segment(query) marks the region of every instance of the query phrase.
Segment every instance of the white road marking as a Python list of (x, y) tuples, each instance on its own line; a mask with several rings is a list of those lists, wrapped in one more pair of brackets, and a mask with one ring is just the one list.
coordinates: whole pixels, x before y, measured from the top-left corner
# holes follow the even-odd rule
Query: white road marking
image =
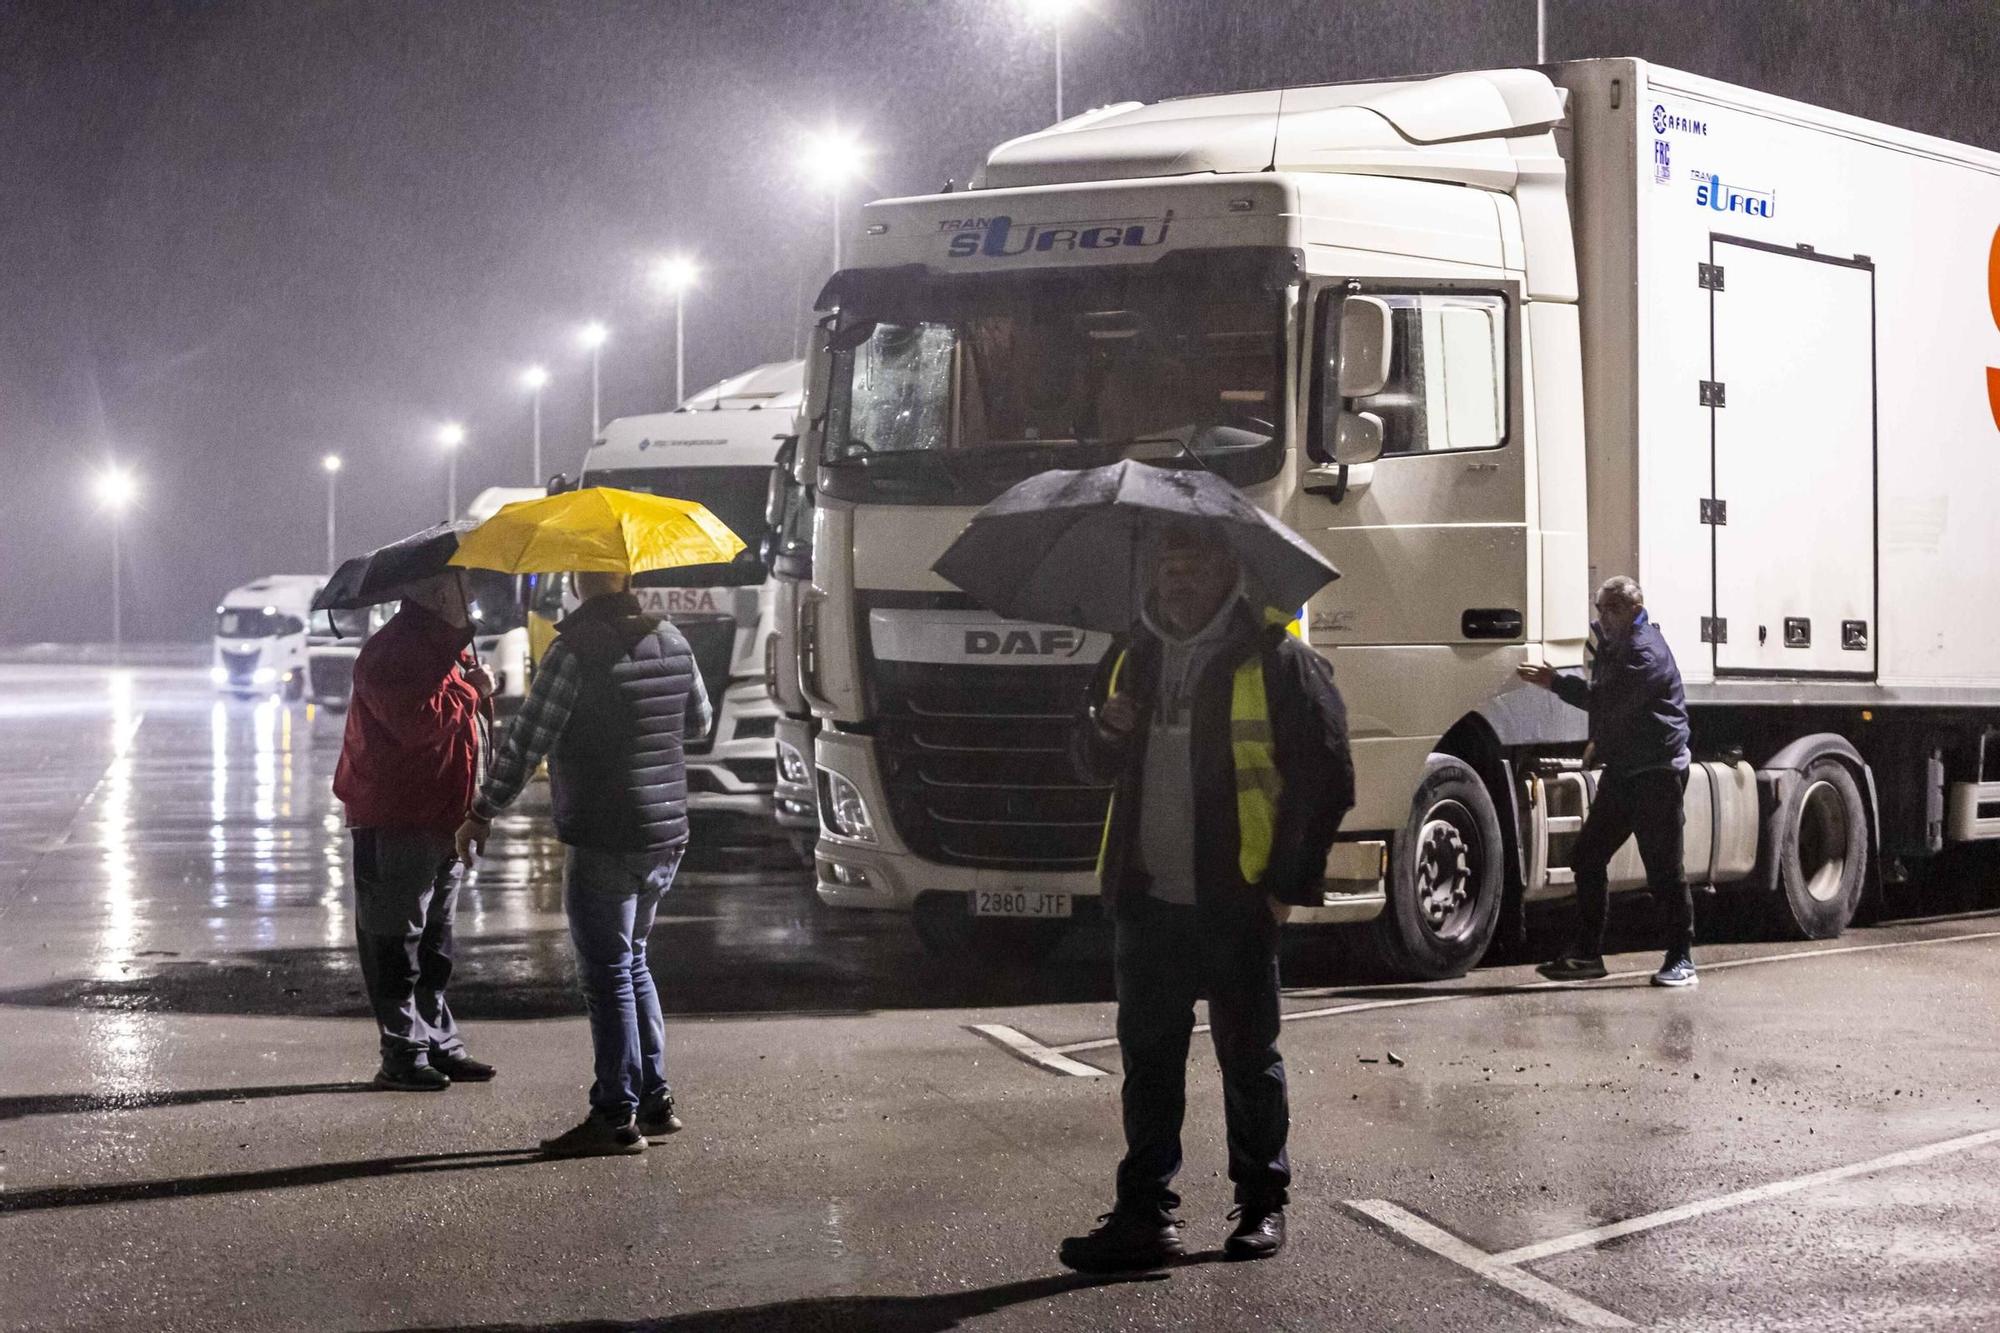
[[(1575, 990), (1602, 987), (1604, 983), (1652, 976), (1653, 968), (1609, 973), (1606, 978), (1588, 982), (1541, 981), (1502, 987), (1444, 990), (1422, 996), (1360, 1001), (1340, 1005), (1289, 1011), (1281, 1014), (1281, 1022), (1293, 1022), (1370, 1011), (1492, 998), (1554, 990)], [(1806, 949), (1739, 959), (1700, 963), (1697, 970), (1704, 972), (1813, 959), (1827, 956), (1996, 939), (2000, 939), (2000, 930), (1919, 939)], [(1043, 1048), (1057, 1054), (1073, 1054), (1116, 1047), (1118, 1041), (1113, 1037), (1069, 1043)], [(1194, 1033), (1208, 1032), (1209, 1024), (1195, 1024)]]
[(1632, 1328), (1632, 1322), (1507, 1263), (1400, 1207), (1385, 1200), (1349, 1200), (1348, 1206), (1409, 1240), (1467, 1269), (1476, 1275), (1558, 1315), (1573, 1323), (1594, 1328)]
[(1752, 1203), (1852, 1177), (1915, 1164), (2000, 1141), (1999, 1127), (1865, 1161), (1701, 1200), (1493, 1255), (1495, 1263), (1523, 1264), (1627, 1236), (1697, 1216)]
[(1502, 1252), (1488, 1252), (1393, 1203), (1378, 1199), (1348, 1200), (1348, 1207), (1485, 1279), (1574, 1322), (1589, 1327), (1633, 1327), (1629, 1321), (1520, 1270), (1523, 1265), (1700, 1216), (1871, 1173), (1916, 1164), (2000, 1142), (2000, 1128), (1992, 1128), (1884, 1156), (1689, 1203)]
[(970, 1030), (984, 1036), (1020, 1058), (1055, 1073), (1087, 1078), (1106, 1077), (1109, 1072), (1073, 1059), (1034, 1040), (1013, 1027), (999, 1024), (970, 1025)]

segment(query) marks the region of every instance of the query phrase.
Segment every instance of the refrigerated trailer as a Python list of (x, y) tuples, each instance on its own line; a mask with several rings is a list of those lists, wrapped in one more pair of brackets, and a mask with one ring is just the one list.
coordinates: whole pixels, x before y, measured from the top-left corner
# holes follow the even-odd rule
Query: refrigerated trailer
[[(1597, 782), (1583, 763), (1584, 716), (1515, 678), (1524, 660), (1581, 666), (1593, 587), (1613, 573), (1637, 578), (1686, 678), (1695, 761), (1687, 791), (1686, 872), (1694, 882), (1740, 885), (1795, 935), (1837, 935), (1862, 899), (1953, 843), (2000, 835), (2000, 369), (2000, 156), (1626, 58), (1104, 107), (994, 149), (968, 191), (870, 204), (822, 303), (830, 330), (828, 413), (807, 439), (817, 458), (813, 579), (802, 629), (803, 686), (820, 720), (818, 891), (831, 905), (912, 910), (939, 949), (1045, 949), (1061, 923), (988, 914), (1087, 912), (1105, 795), (1068, 772), (1061, 742), (1107, 639), (1001, 622), (930, 571), (978, 505), (1032, 472), (1129, 458), (1216, 470), (1323, 549), (1345, 576), (1300, 609), (1305, 635), (1332, 662), (1351, 717), (1359, 796), (1328, 862), (1324, 902), (1294, 920), (1362, 923), (1401, 972), (1427, 978), (1463, 972), (1534, 902), (1571, 893), (1567, 857)], [(1644, 880), (1629, 844), (1612, 868), (1618, 887)]]

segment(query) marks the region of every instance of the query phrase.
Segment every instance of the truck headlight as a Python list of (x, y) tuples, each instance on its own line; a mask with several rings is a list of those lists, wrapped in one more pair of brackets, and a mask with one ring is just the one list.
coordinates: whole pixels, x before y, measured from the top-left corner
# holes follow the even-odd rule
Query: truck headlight
[(228, 679), (228, 674), (225, 668), (219, 665), (211, 666), (209, 675), (212, 683), (220, 685), (226, 683)]
[(847, 778), (827, 770), (822, 770), (826, 779), (826, 803), (827, 820), (832, 831), (841, 836), (861, 841), (874, 842), (875, 836), (869, 811), (858, 789)]
[(808, 785), (810, 781), (809, 769), (800, 751), (788, 742), (778, 740), (776, 746), (779, 774), (786, 783), (798, 786)]
[(274, 668), (262, 667), (255, 670), (252, 677), (253, 682), (259, 684), (265, 684), (273, 682), (277, 679), (277, 673)]

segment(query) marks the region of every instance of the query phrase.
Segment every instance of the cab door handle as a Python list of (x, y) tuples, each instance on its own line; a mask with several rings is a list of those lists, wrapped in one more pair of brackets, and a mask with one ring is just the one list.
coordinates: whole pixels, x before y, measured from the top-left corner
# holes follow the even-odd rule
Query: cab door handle
[(1461, 618), (1461, 635), (1467, 639), (1494, 640), (1509, 640), (1523, 637), (1524, 621), (1521, 612), (1512, 608), (1476, 608), (1464, 611)]

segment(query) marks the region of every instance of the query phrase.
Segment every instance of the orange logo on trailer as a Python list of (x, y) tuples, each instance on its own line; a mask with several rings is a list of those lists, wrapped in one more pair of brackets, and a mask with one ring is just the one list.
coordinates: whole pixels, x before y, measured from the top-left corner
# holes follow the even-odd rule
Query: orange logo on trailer
[[(1989, 256), (1988, 284), (1989, 303), (1996, 327), (2000, 329), (2000, 228), (1996, 228)], [(1986, 372), (1990, 407), (1997, 428), (2000, 428), (2000, 368), (1988, 367)]]

